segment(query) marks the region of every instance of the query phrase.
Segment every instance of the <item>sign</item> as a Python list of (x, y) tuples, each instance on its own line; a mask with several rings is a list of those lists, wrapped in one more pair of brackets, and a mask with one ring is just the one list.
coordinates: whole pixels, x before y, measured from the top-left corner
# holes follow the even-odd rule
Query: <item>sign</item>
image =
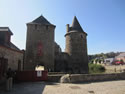
[(42, 71), (37, 71), (37, 77), (42, 77)]

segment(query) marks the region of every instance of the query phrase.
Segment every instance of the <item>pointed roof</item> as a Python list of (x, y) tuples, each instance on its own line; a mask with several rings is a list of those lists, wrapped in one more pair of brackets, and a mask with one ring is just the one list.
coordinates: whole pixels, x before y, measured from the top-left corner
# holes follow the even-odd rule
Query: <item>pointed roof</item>
[(51, 25), (52, 25), (45, 17), (41, 15), (41, 16), (37, 18), (31, 22), (29, 23), (38, 24)]
[(75, 29), (79, 30), (84, 32), (82, 28), (77, 19), (75, 15), (71, 25), (72, 28)]
[(72, 22), (72, 26), (71, 24), (72, 27), (76, 27), (80, 25), (75, 15)]

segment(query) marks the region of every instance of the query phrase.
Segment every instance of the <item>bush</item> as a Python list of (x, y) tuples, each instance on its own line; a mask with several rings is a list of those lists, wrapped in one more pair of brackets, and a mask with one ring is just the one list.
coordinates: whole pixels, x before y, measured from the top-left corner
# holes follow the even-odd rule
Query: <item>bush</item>
[(100, 73), (105, 72), (105, 67), (104, 66), (95, 64), (89, 63), (89, 73)]

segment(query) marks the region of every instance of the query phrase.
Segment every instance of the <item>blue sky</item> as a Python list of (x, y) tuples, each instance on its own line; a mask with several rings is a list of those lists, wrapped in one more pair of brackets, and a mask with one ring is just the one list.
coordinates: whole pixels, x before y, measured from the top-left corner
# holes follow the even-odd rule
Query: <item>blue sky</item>
[(51, 23), (56, 25), (55, 34), (55, 40), (61, 47), (63, 51), (65, 48), (65, 38), (64, 36), (66, 32), (66, 24), (71, 24), (72, 22), (73, 16), (77, 16), (78, 19), (83, 29), (88, 35), (87, 39), (88, 43), (88, 53), (90, 54), (94, 54), (103, 52), (104, 53), (113, 51), (117, 52), (118, 51), (125, 51), (125, 0), (0, 0), (0, 26), (9, 26), (12, 31), (14, 34), (11, 41), (21, 49), (25, 49), (26, 35), (27, 28), (26, 27), (26, 23), (31, 22), (42, 14), (44, 17), (48, 19)]

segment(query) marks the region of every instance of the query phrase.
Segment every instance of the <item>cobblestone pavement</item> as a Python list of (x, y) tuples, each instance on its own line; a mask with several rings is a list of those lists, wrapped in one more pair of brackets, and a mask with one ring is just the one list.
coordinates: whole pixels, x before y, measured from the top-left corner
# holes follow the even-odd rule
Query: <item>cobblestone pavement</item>
[(10, 92), (0, 91), (0, 94), (125, 94), (125, 80), (122, 80), (118, 81), (113, 81), (99, 82), (89, 83), (85, 83), (69, 84), (53, 83), (39, 82), (27, 83), (15, 84), (13, 88)]

